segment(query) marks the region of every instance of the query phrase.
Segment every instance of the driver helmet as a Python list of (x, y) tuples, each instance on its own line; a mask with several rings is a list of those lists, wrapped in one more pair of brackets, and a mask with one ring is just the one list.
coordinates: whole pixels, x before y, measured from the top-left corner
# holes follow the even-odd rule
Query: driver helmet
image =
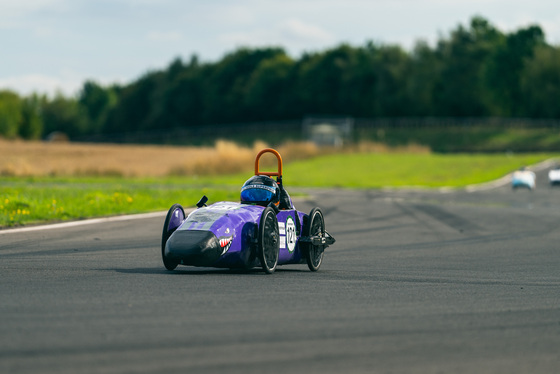
[(241, 189), (241, 202), (266, 206), (271, 202), (277, 205), (279, 202), (280, 191), (277, 182), (272, 179), (271, 177), (262, 175), (255, 175), (247, 180), (243, 185)]

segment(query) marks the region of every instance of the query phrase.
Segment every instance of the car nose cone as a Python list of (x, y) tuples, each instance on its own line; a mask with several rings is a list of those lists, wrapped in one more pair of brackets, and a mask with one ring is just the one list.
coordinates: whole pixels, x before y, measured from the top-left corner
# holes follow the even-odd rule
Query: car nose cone
[(223, 249), (217, 237), (211, 231), (183, 230), (177, 230), (168, 240), (165, 249), (165, 255), (171, 259), (178, 260), (182, 265), (203, 266), (210, 266), (218, 260), (222, 253)]

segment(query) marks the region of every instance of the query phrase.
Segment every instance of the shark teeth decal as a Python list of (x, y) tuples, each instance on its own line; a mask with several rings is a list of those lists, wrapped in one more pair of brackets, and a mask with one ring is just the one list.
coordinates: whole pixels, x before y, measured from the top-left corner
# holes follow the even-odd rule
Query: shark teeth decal
[(233, 237), (231, 236), (227, 237), (223, 237), (219, 238), (219, 243), (223, 250), (221, 255), (223, 255), (228, 251), (231, 246)]

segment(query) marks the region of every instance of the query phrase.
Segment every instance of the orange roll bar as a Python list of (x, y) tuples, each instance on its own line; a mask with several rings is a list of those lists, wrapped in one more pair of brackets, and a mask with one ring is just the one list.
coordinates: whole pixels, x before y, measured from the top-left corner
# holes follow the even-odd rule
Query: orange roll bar
[[(255, 175), (278, 176), (280, 179), (282, 176), (282, 159), (278, 151), (275, 150), (271, 148), (267, 148), (262, 150), (257, 154), (255, 161)], [(262, 171), (259, 169), (260, 157), (266, 153), (271, 153), (275, 155), (277, 159), (277, 172), (268, 172)]]

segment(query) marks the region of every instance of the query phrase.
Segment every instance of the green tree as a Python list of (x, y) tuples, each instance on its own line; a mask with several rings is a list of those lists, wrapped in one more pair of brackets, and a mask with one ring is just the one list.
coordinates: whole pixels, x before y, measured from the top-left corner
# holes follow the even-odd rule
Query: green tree
[(78, 102), (84, 109), (87, 116), (86, 134), (99, 134), (104, 127), (109, 113), (117, 104), (117, 96), (114, 86), (105, 88), (93, 81), (86, 81), (83, 86), (78, 96)]
[(364, 97), (371, 105), (373, 112), (367, 112), (366, 115), (387, 117), (404, 116), (411, 114), (410, 109), (410, 99), (407, 95), (406, 87), (410, 77), (411, 61), (408, 55), (401, 47), (388, 45), (389, 46), (379, 46), (375, 48), (370, 47), (371, 61), (370, 68), (374, 77), (373, 96), (368, 97), (367, 95)]
[(103, 130), (104, 133), (109, 134), (128, 132), (133, 131), (148, 130), (155, 127), (149, 119), (152, 111), (152, 106), (156, 104), (153, 99), (154, 92), (155, 92), (163, 74), (162, 72), (153, 73), (147, 73), (135, 82), (126, 86), (119, 90), (118, 100), (118, 104), (114, 109), (109, 112), (108, 117)]
[(65, 98), (62, 94), (59, 93), (51, 100), (46, 99), (43, 105), (43, 117), (45, 133), (48, 134), (57, 131), (64, 133), (71, 138), (83, 135), (87, 133), (87, 128), (88, 120), (87, 115), (83, 107), (74, 99)]
[(42, 105), (43, 99), (36, 94), (32, 94), (32, 95), (22, 100), (22, 122), (19, 131), (19, 135), (25, 139), (40, 139), (43, 134), (43, 128)]
[(202, 119), (204, 123), (222, 123), (243, 121), (251, 116), (244, 103), (247, 86), (250, 77), (261, 61), (266, 60), (278, 55), (285, 55), (284, 49), (278, 48), (267, 48), (251, 50), (246, 48), (241, 48), (232, 53), (227, 55), (220, 61), (216, 64), (213, 64), (206, 72), (203, 96), (203, 108)]
[(296, 79), (294, 93), (298, 100), (298, 106), (302, 108), (302, 114), (309, 113), (326, 113), (334, 115), (348, 115), (361, 117), (405, 115), (409, 107), (405, 89), (410, 67), (410, 59), (404, 50), (397, 46), (380, 46), (370, 42), (363, 48), (356, 48), (343, 44), (336, 48), (325, 52), (305, 55), (296, 65)]
[(22, 114), (22, 101), (18, 94), (9, 90), (2, 90), (0, 93), (0, 135), (9, 138), (15, 138), (18, 134), (23, 119)]
[(521, 94), (521, 75), (526, 61), (530, 60), (534, 54), (535, 48), (545, 45), (544, 34), (541, 28), (537, 26), (530, 26), (507, 35), (501, 40), (502, 42), (496, 45), (494, 55), (490, 63), (486, 74), (488, 101), (494, 109), (492, 114), (503, 116), (524, 116), (527, 114), (525, 109), (524, 100)]
[(204, 71), (205, 67), (200, 65), (197, 56), (194, 54), (188, 64), (181, 64), (181, 70), (177, 64), (171, 65), (168, 71), (168, 83), (164, 98), (165, 102), (165, 110), (169, 113), (168, 128), (179, 128), (200, 125), (203, 111)]
[(205, 110), (203, 106), (204, 86), (203, 72), (201, 68), (192, 66), (188, 68), (174, 80), (170, 84), (165, 97), (167, 109), (172, 116), (170, 119), (170, 128), (175, 128), (195, 126), (202, 124), (202, 114)]
[(486, 67), (497, 45), (501, 42), (502, 34), (481, 17), (474, 17), (471, 21), (469, 30), (461, 26), (452, 32), (449, 40), (440, 40), (436, 48), (437, 57), (441, 60), (441, 69), (438, 73), (438, 78), (434, 86), (433, 101), (434, 115), (455, 116), (484, 116), (490, 113), (483, 77), (486, 71)]
[(406, 78), (405, 88), (406, 92), (408, 107), (406, 114), (410, 116), (429, 116), (434, 115), (437, 111), (434, 106), (435, 96), (437, 95), (436, 88), (440, 74), (443, 69), (442, 62), (438, 57), (435, 51), (424, 41), (418, 41), (415, 45), (410, 57), (410, 70)]
[(296, 66), (296, 83), (294, 93), (299, 101), (300, 106), (309, 113), (321, 113), (336, 114), (340, 112), (340, 104), (338, 100), (342, 82), (341, 79), (345, 71), (348, 67), (352, 48), (347, 45), (342, 45), (334, 49), (321, 53), (310, 54), (304, 55)]
[(293, 105), (292, 79), (291, 75), (294, 66), (294, 62), (290, 57), (285, 54), (278, 54), (268, 59), (263, 60), (255, 67), (246, 84), (244, 105), (247, 107), (247, 111), (250, 115), (249, 119), (253, 121), (261, 121), (271, 119), (291, 119), (296, 112)]
[(520, 75), (520, 96), (525, 104), (526, 112), (527, 116), (539, 118), (560, 118), (560, 47), (540, 46), (535, 49), (534, 57), (527, 60)]

